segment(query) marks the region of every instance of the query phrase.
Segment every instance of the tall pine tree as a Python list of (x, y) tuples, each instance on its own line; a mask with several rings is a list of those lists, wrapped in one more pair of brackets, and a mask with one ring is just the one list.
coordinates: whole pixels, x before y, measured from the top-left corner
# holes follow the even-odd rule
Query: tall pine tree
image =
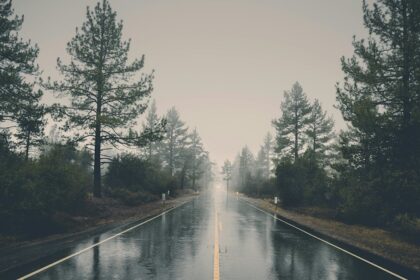
[(185, 151), (189, 141), (188, 128), (185, 124), (180, 118), (178, 111), (173, 107), (167, 113), (165, 118), (167, 122), (166, 127), (166, 131), (163, 139), (160, 145), (160, 153), (164, 162), (168, 168), (169, 173), (173, 176), (178, 169), (184, 169), (185, 165), (188, 162), (184, 160), (185, 156)]
[(147, 144), (144, 148), (145, 148), (146, 157), (149, 161), (154, 160), (158, 160), (158, 152), (159, 142), (163, 139), (163, 135), (165, 131), (166, 121), (165, 119), (161, 119), (157, 114), (157, 109), (155, 100), (153, 100), (148, 110), (145, 123), (143, 123), (143, 133), (147, 133), (154, 137), (148, 137)]
[(45, 114), (47, 113), (48, 108), (44, 105), (38, 103), (42, 96), (42, 92), (38, 91), (33, 93), (34, 99), (38, 102), (31, 102), (31, 100), (27, 100), (21, 103), (20, 109), (16, 119), (18, 126), (15, 136), (18, 140), (18, 145), (23, 147), (25, 159), (28, 160), (32, 148), (41, 146), (44, 142), (44, 128), (46, 124)]
[(284, 155), (292, 155), (295, 161), (298, 159), (300, 151), (301, 151), (304, 143), (304, 133), (310, 120), (311, 107), (305, 94), (300, 84), (296, 82), (290, 91), (284, 91), (284, 100), (281, 105), (282, 114), (280, 118), (272, 122), (277, 132), (277, 138), (276, 136), (277, 145), (276, 149), (277, 153)]
[(326, 151), (328, 150), (329, 144), (332, 144), (331, 141), (334, 137), (334, 133), (333, 130), (334, 126), (334, 122), (332, 118), (327, 116), (327, 112), (322, 110), (322, 108), (317, 98), (312, 106), (312, 108), (308, 124), (308, 127), (306, 131), (307, 137), (308, 135), (310, 149), (312, 150), (318, 162), (322, 162), (326, 155)]
[(229, 184), (232, 179), (232, 175), (233, 167), (230, 161), (229, 160), (225, 160), (224, 164), (222, 167), (222, 172), (221, 172), (223, 176), (223, 180), (226, 181), (227, 192), (229, 189)]
[(189, 176), (191, 180), (193, 189), (196, 190), (196, 183), (198, 180), (202, 175), (204, 171), (202, 168), (207, 153), (204, 149), (201, 138), (198, 133), (197, 129), (194, 129), (190, 136), (190, 143), (189, 150), (191, 157), (190, 156), (191, 162), (191, 169), (189, 173)]
[(43, 119), (45, 111), (45, 107), (40, 102), (42, 95), (42, 91), (34, 91), (35, 81), (28, 81), (28, 77), (36, 78), (38, 74), (38, 68), (36, 61), (39, 51), (37, 45), (32, 45), (30, 41), (25, 41), (19, 37), (19, 32), (22, 26), (24, 18), (15, 15), (12, 6), (12, 1), (6, 0), (0, 0), (0, 122), (4, 125), (0, 129), (6, 129), (17, 125), (18, 129), (17, 135), (20, 144), (23, 144), (26, 156), (27, 158), (29, 153), (29, 148), (32, 144), (36, 145), (43, 133)]
[[(359, 134), (369, 134), (375, 138), (376, 145), (383, 146), (375, 156), (384, 164), (391, 165), (395, 168), (410, 169), (418, 169), (420, 161), (420, 147), (417, 140), (420, 136), (420, 77), (419, 72), (420, 60), (420, 5), (418, 0), (379, 0), (371, 7), (364, 1), (363, 8), (365, 25), (369, 31), (370, 37), (366, 40), (353, 40), (354, 56), (348, 59), (342, 57), (342, 69), (346, 76), (343, 85), (337, 87), (337, 100), (345, 120), (350, 122), (353, 129), (360, 130)], [(375, 125), (365, 126), (366, 107), (370, 106), (371, 112), (375, 112)]]
[(76, 29), (76, 34), (67, 46), (67, 51), (70, 56), (71, 60), (67, 65), (58, 60), (58, 69), (64, 77), (63, 81), (51, 84), (47, 87), (57, 92), (64, 93), (71, 97), (71, 106), (61, 107), (60, 112), (67, 117), (66, 129), (74, 129), (75, 134), (74, 141), (87, 141), (94, 147), (94, 196), (101, 197), (101, 153), (105, 142), (115, 146), (121, 145), (145, 144), (145, 134), (132, 133), (131, 128), (127, 134), (127, 129), (135, 124), (135, 119), (146, 110), (147, 106), (145, 99), (151, 94), (153, 76), (148, 74), (139, 75), (139, 71), (144, 67), (144, 56), (129, 63), (128, 56), (131, 41), (122, 41), (123, 22), (117, 21), (116, 14), (107, 0), (103, 0), (102, 3), (98, 3), (92, 11), (88, 6), (86, 16), (87, 18), (80, 29)]
[(351, 58), (342, 58), (342, 69), (345, 75), (344, 83), (337, 86), (337, 95), (338, 107), (342, 112), (344, 119), (350, 123), (350, 130), (341, 136), (343, 154), (352, 164), (364, 187), (375, 194), (370, 201), (380, 201), (381, 208), (384, 212), (379, 214), (385, 217), (392, 217), (396, 212), (415, 213), (420, 214), (419, 193), (418, 181), (420, 177), (420, 146), (418, 141), (420, 134), (420, 0), (376, 0), (372, 6), (363, 0), (364, 23), (369, 32), (369, 38), (360, 40), (353, 40), (354, 54)]

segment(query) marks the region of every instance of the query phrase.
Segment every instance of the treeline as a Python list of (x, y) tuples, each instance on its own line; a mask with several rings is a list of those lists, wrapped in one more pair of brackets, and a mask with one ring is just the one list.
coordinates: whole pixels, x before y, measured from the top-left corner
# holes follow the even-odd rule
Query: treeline
[[(0, 0), (0, 234), (35, 234), (60, 230), (59, 221), (63, 215), (84, 215), (86, 203), (90, 197), (114, 196), (129, 204), (137, 204), (159, 198), (160, 193), (169, 191), (172, 196), (180, 189), (189, 188), (197, 190), (208, 185), (212, 178), (211, 165), (208, 154), (204, 149), (197, 130), (190, 131), (173, 107), (164, 117), (157, 117), (155, 103), (150, 107), (142, 129), (135, 129), (140, 116), (147, 111), (153, 86), (154, 73), (142, 73), (145, 56), (129, 61), (130, 40), (126, 41), (122, 39), (123, 24), (117, 18), (108, 1), (104, 0), (92, 9), (88, 7), (85, 21), (66, 46), (69, 60), (65, 62), (57, 58), (57, 68), (61, 76), (61, 80), (43, 79), (36, 61), (39, 53), (38, 46), (19, 37), (19, 32), (23, 23), (23, 18), (14, 14), (11, 0)], [(44, 92), (53, 92), (58, 99), (54, 105), (47, 105), (43, 102)], [(52, 126), (48, 138), (44, 130)]]
[(280, 195), (282, 202), (285, 206), (324, 206), (335, 210), (338, 218), (348, 221), (378, 226), (387, 226), (408, 231), (416, 229), (420, 212), (420, 144), (419, 140), (420, 132), (420, 2), (415, 0), (382, 1), (378, 0), (372, 6), (363, 1), (364, 23), (370, 34), (368, 39), (353, 40), (354, 54), (351, 58), (342, 58), (342, 67), (345, 77), (344, 82), (336, 85), (337, 105), (349, 127), (334, 137), (333, 122), (322, 109), (318, 101), (309, 102), (300, 85), (296, 83), (290, 91), (285, 92), (280, 117), (273, 121), (276, 135), (272, 161), (274, 166), (271, 170), (275, 178), (262, 182), (258, 177), (259, 163), (245, 147), (233, 164), (231, 177), (237, 187), (251, 194), (261, 193), (260, 187), (269, 195)]
[(139, 154), (127, 153), (111, 158), (105, 178), (106, 194), (120, 198), (128, 204), (134, 204), (155, 199), (162, 193), (174, 194), (179, 190), (190, 189), (195, 191), (208, 188), (213, 179), (212, 163), (199, 135), (197, 129), (190, 130), (181, 119), (177, 110), (173, 107), (162, 117), (157, 116), (156, 103), (152, 102), (143, 125), (143, 131), (152, 131), (156, 124), (164, 120), (164, 129), (161, 135), (155, 141), (149, 141), (140, 148)]

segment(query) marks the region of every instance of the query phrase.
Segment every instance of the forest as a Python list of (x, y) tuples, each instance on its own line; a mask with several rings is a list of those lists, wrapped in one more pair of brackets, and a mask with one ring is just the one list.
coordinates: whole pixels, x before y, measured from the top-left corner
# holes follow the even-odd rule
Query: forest
[(420, 146), (418, 141), (420, 132), (420, 1), (376, 1), (373, 6), (363, 1), (363, 22), (369, 36), (363, 39), (353, 38), (354, 56), (340, 58), (344, 80), (336, 84), (336, 105), (347, 124), (347, 129), (336, 132), (333, 120), (323, 108), (318, 100), (309, 100), (302, 86), (297, 81), (290, 89), (285, 91), (279, 114), (272, 122), (275, 133), (274, 138), (269, 132), (265, 137), (259, 151), (255, 156), (247, 146), (243, 147), (233, 161), (226, 160), (222, 168), (223, 179), (236, 190), (254, 196), (279, 197), (283, 206), (288, 208), (315, 207), (326, 209), (331, 213), (330, 217), (342, 221), (386, 228), (418, 236), (420, 212)]
[[(60, 219), (63, 215), (79, 215), (89, 211), (88, 202), (105, 196), (117, 199), (128, 205), (136, 205), (160, 199), (162, 192), (172, 196), (185, 189), (197, 191), (208, 186), (212, 179), (212, 163), (197, 130), (188, 127), (174, 106), (162, 116), (158, 116), (156, 103), (152, 98), (154, 73), (144, 73), (145, 56), (133, 60), (129, 60), (130, 40), (123, 40), (123, 24), (107, 0), (100, 2), (92, 10), (88, 7), (85, 20), (65, 47), (69, 60), (57, 59), (57, 67), (62, 79), (55, 80), (44, 76), (36, 62), (40, 50), (37, 45), (20, 37), (19, 33), (24, 23), (24, 17), (13, 13), (12, 1), (0, 0), (0, 235), (23, 236), (42, 235), (61, 230)], [(46, 92), (54, 94), (55, 102), (47, 105), (43, 99)]]
[[(182, 119), (174, 106), (162, 115), (158, 115), (156, 102), (152, 99), (154, 71), (144, 72), (145, 56), (130, 60), (131, 41), (123, 39), (123, 23), (106, 0), (87, 10), (85, 21), (77, 28), (73, 37), (64, 47), (69, 59), (57, 59), (57, 68), (61, 78), (56, 80), (45, 76), (37, 63), (40, 48), (34, 43), (19, 36), (25, 18), (14, 13), (11, 0), (0, 0), (0, 234), (20, 234), (40, 228), (54, 227), (54, 217), (59, 213), (79, 213), (88, 200), (112, 197), (128, 205), (135, 205), (158, 200), (163, 192), (173, 194), (186, 189), (197, 191), (207, 188), (214, 178), (212, 161), (196, 128), (190, 128)], [(420, 1), (389, 1), (381, 0), (372, 5), (363, 2), (363, 22), (368, 34), (367, 38), (353, 39), (354, 55), (340, 58), (344, 80), (336, 83), (336, 105), (347, 124), (347, 129), (336, 131), (333, 119), (317, 99), (309, 100), (302, 85), (298, 81), (284, 92), (278, 116), (271, 122), (276, 135), (266, 133), (259, 151), (255, 154), (245, 145), (233, 160), (226, 160), (221, 171), (228, 189), (259, 197), (279, 197), (284, 207), (318, 207), (328, 209), (334, 218), (350, 223), (357, 223), (417, 233), (419, 229), (420, 205), (420, 38)], [(43, 100), (46, 93), (55, 95), (55, 102), (48, 104)]]

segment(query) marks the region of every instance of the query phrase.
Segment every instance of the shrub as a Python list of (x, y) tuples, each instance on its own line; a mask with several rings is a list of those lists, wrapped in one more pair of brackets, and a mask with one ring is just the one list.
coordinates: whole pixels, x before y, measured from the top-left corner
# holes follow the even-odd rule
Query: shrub
[[(107, 191), (110, 195), (119, 198), (128, 204), (137, 204), (141, 202), (147, 202), (160, 196), (160, 194), (169, 190), (173, 193), (175, 187), (173, 179), (168, 173), (163, 171), (158, 164), (146, 161), (132, 154), (127, 154), (116, 157), (112, 160), (105, 176), (105, 183)], [(131, 198), (128, 196), (134, 196)]]
[(303, 192), (306, 181), (306, 175), (301, 165), (292, 163), (290, 160), (286, 159), (279, 163), (276, 169), (277, 183), (278, 189), (283, 205), (287, 207), (290, 206), (295, 206), (299, 205), (303, 203)]
[(39, 160), (25, 161), (13, 153), (1, 154), (4, 160), (8, 165), (3, 165), (0, 171), (0, 229), (5, 233), (22, 233), (34, 235), (54, 230), (55, 226), (51, 218), (58, 212), (74, 212), (84, 203), (91, 180), (90, 171), (82, 164), (76, 160), (79, 153), (74, 147), (65, 145), (57, 145), (41, 156)]
[(303, 204), (308, 205), (318, 205), (326, 203), (327, 192), (330, 181), (324, 169), (321, 168), (317, 163), (315, 158), (312, 153), (307, 152), (295, 162), (293, 162), (289, 159), (285, 159), (279, 162), (276, 171), (278, 191), (284, 206), (298, 206)]
[(146, 203), (158, 200), (160, 198), (157, 196), (147, 192), (137, 191), (138, 192), (133, 192), (126, 189), (120, 188), (116, 188), (118, 189), (111, 190), (110, 194), (111, 196), (120, 200), (125, 204), (129, 206), (135, 206)]

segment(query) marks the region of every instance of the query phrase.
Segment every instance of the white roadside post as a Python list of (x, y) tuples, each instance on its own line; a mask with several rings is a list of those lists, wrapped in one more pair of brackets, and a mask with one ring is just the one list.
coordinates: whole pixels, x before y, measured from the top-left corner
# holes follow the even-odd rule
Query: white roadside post
[(162, 193), (162, 200), (163, 204), (165, 204), (166, 196), (166, 194), (164, 193)]
[(277, 210), (278, 199), (277, 195), (275, 198), (274, 196), (274, 201), (275, 207)]

